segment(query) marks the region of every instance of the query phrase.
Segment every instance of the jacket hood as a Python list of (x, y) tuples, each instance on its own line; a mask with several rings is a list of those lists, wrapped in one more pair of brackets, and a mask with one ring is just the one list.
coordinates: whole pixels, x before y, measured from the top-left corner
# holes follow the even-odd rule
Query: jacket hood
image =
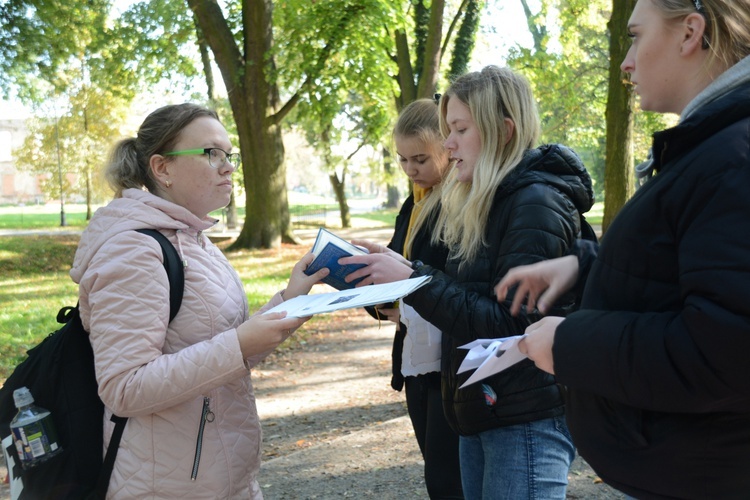
[(143, 190), (135, 189), (125, 189), (121, 198), (116, 198), (106, 206), (97, 210), (83, 233), (76, 252), (70, 275), (74, 282), (79, 283), (93, 257), (105, 243), (115, 236), (123, 232), (146, 228), (176, 231), (179, 244), (180, 233), (185, 233), (196, 237), (202, 232), (216, 224), (217, 220), (210, 218), (200, 219), (183, 207)]
[(508, 176), (501, 184), (498, 190), (499, 195), (506, 196), (526, 186), (536, 183), (543, 183), (553, 186), (571, 199), (580, 213), (584, 213), (590, 210), (594, 203), (594, 196), (591, 178), (579, 156), (571, 148), (558, 144), (550, 144), (527, 150), (521, 162)]

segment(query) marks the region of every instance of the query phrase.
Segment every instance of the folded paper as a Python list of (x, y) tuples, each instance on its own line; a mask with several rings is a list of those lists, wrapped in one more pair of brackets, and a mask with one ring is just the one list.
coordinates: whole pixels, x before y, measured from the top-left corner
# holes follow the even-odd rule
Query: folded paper
[(518, 349), (518, 343), (525, 335), (496, 339), (479, 339), (459, 347), (461, 349), (468, 349), (469, 351), (459, 368), (457, 372), (459, 374), (473, 369), (477, 370), (459, 388), (464, 388), (502, 371), (528, 357)]

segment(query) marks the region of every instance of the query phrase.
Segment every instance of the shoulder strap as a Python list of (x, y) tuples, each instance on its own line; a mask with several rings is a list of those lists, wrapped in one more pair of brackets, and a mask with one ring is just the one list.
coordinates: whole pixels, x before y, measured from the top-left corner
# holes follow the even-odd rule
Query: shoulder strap
[(167, 273), (170, 285), (170, 323), (174, 318), (180, 309), (184, 291), (184, 270), (182, 261), (177, 251), (169, 240), (160, 232), (154, 229), (138, 229), (137, 232), (149, 235), (156, 239), (162, 249), (164, 260), (164, 266)]
[[(135, 231), (154, 237), (162, 248), (165, 269), (167, 273), (170, 286), (170, 322), (172, 321), (180, 309), (184, 292), (184, 273), (183, 264), (177, 251), (168, 239), (160, 232), (154, 229), (139, 229)], [(113, 414), (110, 419), (115, 425), (96, 486), (88, 498), (92, 500), (97, 500), (105, 498), (120, 442), (123, 434), (127, 419)]]

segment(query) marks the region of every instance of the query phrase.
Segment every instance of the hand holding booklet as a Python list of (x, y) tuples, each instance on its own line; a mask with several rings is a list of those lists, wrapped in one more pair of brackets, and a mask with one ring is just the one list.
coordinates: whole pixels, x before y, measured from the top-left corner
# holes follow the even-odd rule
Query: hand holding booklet
[(322, 268), (329, 268), (330, 274), (321, 281), (339, 290), (352, 289), (363, 277), (348, 283), (344, 280), (346, 276), (360, 268), (364, 267), (364, 264), (341, 265), (337, 263), (340, 258), (356, 255), (363, 255), (369, 253), (364, 249), (354, 245), (324, 228), (320, 228), (311, 251), (316, 258), (304, 272), (310, 276)]
[(390, 283), (364, 286), (357, 288), (327, 293), (297, 296), (278, 305), (265, 313), (287, 311), (287, 317), (303, 317), (345, 309), (369, 306), (395, 301), (411, 293), (422, 286), (430, 280), (432, 276), (422, 276), (417, 278), (411, 278)]
[(463, 373), (472, 369), (477, 369), (459, 388), (461, 389), (497, 373), (527, 358), (525, 354), (521, 353), (518, 347), (518, 343), (525, 335), (494, 339), (479, 339), (459, 347), (461, 349), (468, 349), (469, 351), (459, 367), (457, 374)]

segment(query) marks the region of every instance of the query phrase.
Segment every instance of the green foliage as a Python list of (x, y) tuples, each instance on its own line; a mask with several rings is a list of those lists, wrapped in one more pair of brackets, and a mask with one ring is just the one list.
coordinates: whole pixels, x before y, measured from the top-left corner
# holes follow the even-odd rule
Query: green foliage
[[(302, 1), (293, 8), (291, 1), (283, 2), (275, 11), (277, 43), (276, 60), (279, 66), (278, 75), (288, 82), (300, 77), (299, 67), (307, 68), (303, 74), (317, 71), (318, 75), (308, 91), (301, 94), (294, 111), (287, 122), (303, 130), (309, 143), (317, 150), (328, 174), (335, 175), (339, 182), (344, 182), (351, 167), (350, 156), (365, 146), (378, 147), (389, 133), (394, 111), (392, 96), (398, 91), (391, 74), (396, 71), (395, 64), (388, 58), (390, 38), (385, 27), (399, 16), (392, 2), (360, 0), (356, 2), (343, 1), (317, 2)], [(333, 35), (328, 29), (346, 30), (346, 36), (339, 38), (339, 46), (322, 67), (314, 67), (315, 59), (303, 56), (320, 50)], [(345, 28), (335, 27), (336, 22), (326, 23), (325, 19), (340, 19), (344, 8), (357, 13)], [(335, 153), (331, 145), (346, 144)], [(283, 51), (290, 46), (298, 47), (293, 51)]]
[[(388, 59), (391, 41), (386, 29), (389, 23), (398, 22), (400, 15), (391, 2), (376, 0), (310, 2), (306, 0), (287, 0), (277, 5), (274, 14), (276, 43), (274, 55), (278, 68), (278, 80), (290, 91), (299, 87), (306, 75), (316, 73), (317, 77), (308, 90), (301, 95), (294, 121), (303, 120), (306, 124), (304, 128), (317, 136), (321, 127), (329, 127), (335, 117), (344, 114), (350, 117), (360, 115), (363, 119), (353, 118), (361, 132), (358, 136), (366, 143), (378, 142), (390, 118), (390, 100), (397, 89), (391, 76), (395, 69), (394, 63)], [(344, 29), (345, 34), (337, 39), (339, 46), (320, 68), (318, 60), (309, 56), (319, 52), (333, 37), (335, 31)], [(342, 19), (342, 13), (347, 10), (355, 14), (345, 27), (331, 20)]]
[(29, 100), (39, 100), (39, 89), (35, 83), (36, 79), (45, 81), (59, 91), (70, 87), (70, 70), (80, 66), (80, 62), (91, 58), (100, 42), (100, 37), (105, 31), (106, 17), (110, 4), (109, 0), (90, 0), (86, 2), (44, 2), (36, 0), (6, 0), (0, 6), (0, 24), (4, 27), (0, 32), (0, 87), (6, 92), (12, 87), (16, 87), (21, 95)]
[(111, 191), (100, 174), (113, 141), (120, 136), (119, 125), (125, 121), (126, 103), (104, 88), (85, 86), (69, 97), (70, 107), (62, 116), (43, 118), (38, 116), (27, 121), (28, 134), (22, 146), (14, 152), (19, 168), (41, 174), (40, 187), (49, 199), (59, 199), (62, 180), (63, 196), (67, 199), (90, 200), (94, 203), (101, 202), (111, 197)]
[(463, 20), (457, 34), (448, 75), (448, 81), (452, 81), (457, 77), (467, 72), (468, 66), (475, 43), (480, 17), (483, 2), (476, 0), (469, 0), (466, 9)]
[(166, 80), (172, 85), (181, 84), (184, 91), (189, 91), (193, 83), (190, 79), (199, 74), (198, 70), (200, 62), (196, 42), (196, 30), (191, 11), (187, 7), (184, 0), (145, 0), (133, 4), (115, 20), (111, 35), (110, 58), (128, 63), (125, 66), (132, 69), (132, 74), (138, 80), (132, 84), (140, 86), (157, 83)]
[[(542, 10), (537, 13), (527, 12), (529, 24), (535, 39), (536, 49), (514, 47), (508, 60), (509, 65), (521, 71), (529, 78), (535, 91), (542, 119), (544, 142), (561, 142), (574, 148), (582, 157), (593, 178), (598, 198), (603, 199), (606, 127), (605, 118), (609, 56), (609, 37), (607, 23), (611, 15), (611, 0), (549, 0), (542, 3)], [(655, 115), (637, 117), (635, 132), (636, 158), (645, 159), (653, 131), (665, 127), (663, 119)], [(553, 31), (542, 30), (539, 26), (552, 12), (558, 17), (557, 29)], [(540, 47), (547, 47), (544, 51), (536, 50)]]
[[(125, 110), (141, 85), (155, 82), (179, 72), (195, 74), (194, 60), (184, 56), (179, 50), (194, 32), (189, 13), (181, 0), (154, 0), (145, 5), (137, 4), (116, 21), (110, 18), (111, 3), (107, 0), (92, 0), (85, 2), (41, 2), (37, 0), (11, 0), (0, 5), (0, 15), (9, 29), (0, 31), (0, 85), (6, 93), (12, 90), (35, 107), (35, 119), (29, 122), (29, 135), (24, 144), (14, 155), (18, 158), (17, 167), (41, 174), (40, 186), (48, 197), (59, 198), (62, 194), (65, 198), (84, 199), (91, 203), (102, 200), (112, 194), (99, 175), (113, 141), (120, 138), (119, 128), (125, 120)], [(148, 37), (148, 29), (159, 31), (155, 36)]]

